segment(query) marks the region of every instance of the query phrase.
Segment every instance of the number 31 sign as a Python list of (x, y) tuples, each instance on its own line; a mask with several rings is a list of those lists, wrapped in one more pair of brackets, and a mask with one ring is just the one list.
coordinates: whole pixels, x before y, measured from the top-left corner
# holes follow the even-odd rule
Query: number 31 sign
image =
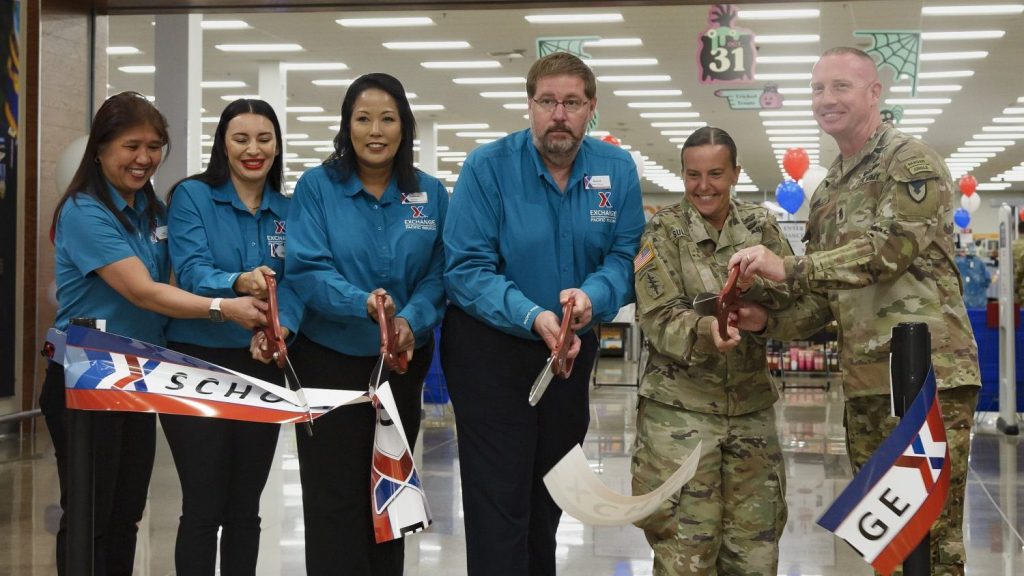
[(709, 26), (699, 38), (698, 64), (701, 83), (743, 82), (754, 80), (756, 49), (753, 31), (731, 26), (738, 13), (735, 6), (726, 4), (716, 4), (710, 9), (708, 20)]

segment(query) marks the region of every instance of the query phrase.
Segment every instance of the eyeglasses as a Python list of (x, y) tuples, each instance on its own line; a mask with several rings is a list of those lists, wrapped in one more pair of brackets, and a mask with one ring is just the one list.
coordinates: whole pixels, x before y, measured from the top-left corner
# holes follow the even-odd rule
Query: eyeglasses
[(591, 100), (580, 100), (572, 98), (561, 101), (553, 98), (532, 99), (540, 108), (547, 112), (554, 112), (558, 105), (562, 105), (567, 113), (576, 113), (583, 109)]

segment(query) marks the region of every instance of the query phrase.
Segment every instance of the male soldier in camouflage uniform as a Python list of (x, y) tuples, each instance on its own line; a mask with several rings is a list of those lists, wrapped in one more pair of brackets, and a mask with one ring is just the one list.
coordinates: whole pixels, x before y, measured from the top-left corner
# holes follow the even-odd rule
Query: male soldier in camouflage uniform
[(1012, 243), (1014, 268), (1014, 280), (1015, 300), (1019, 305), (1024, 305), (1024, 217), (1017, 225), (1018, 238)]
[[(657, 213), (647, 225), (635, 264), (635, 284), (640, 323), (652, 349), (640, 387), (636, 444), (632, 463), (634, 493), (646, 493), (663, 483), (702, 440), (702, 451), (697, 473), (685, 487), (653, 514), (639, 523), (654, 551), (655, 575), (732, 575), (771, 576), (777, 575), (778, 543), (786, 524), (785, 471), (776, 431), (773, 404), (779, 396), (766, 369), (765, 338), (751, 333), (740, 340), (737, 328), (731, 328), (732, 351), (723, 354), (716, 349), (717, 323), (713, 317), (701, 317), (693, 310), (692, 301), (699, 292), (719, 292), (727, 276), (729, 257), (739, 248), (763, 244), (783, 254), (791, 253), (773, 217), (761, 206), (730, 200), (730, 187), (739, 175), (734, 142), (723, 130), (707, 127), (694, 132), (683, 147), (686, 200)], [(775, 309), (787, 298), (785, 292), (758, 281), (745, 296)], [(714, 162), (701, 164), (703, 154)]]
[[(900, 322), (927, 322), (931, 335), (932, 359), (951, 458), (951, 481), (946, 506), (931, 530), (932, 575), (964, 574), (965, 554), (962, 535), (962, 518), (972, 420), (980, 383), (976, 345), (963, 302), (960, 278), (954, 263), (953, 228), (953, 183), (941, 157), (925, 144), (881, 122), (877, 106), (882, 90), (872, 58), (855, 48), (838, 48), (827, 51), (812, 69), (812, 110), (821, 128), (835, 139), (841, 152), (813, 197), (806, 235), (807, 256), (780, 258), (763, 246), (739, 251), (729, 264), (741, 266), (742, 277), (758, 276), (787, 283), (796, 301), (792, 308), (768, 320), (766, 334), (783, 339), (800, 338), (833, 319), (838, 322), (846, 404), (845, 415), (848, 453), (855, 469), (859, 469), (898, 423), (889, 415), (889, 360), (891, 329)], [(740, 326), (756, 330), (765, 320), (740, 322)]]

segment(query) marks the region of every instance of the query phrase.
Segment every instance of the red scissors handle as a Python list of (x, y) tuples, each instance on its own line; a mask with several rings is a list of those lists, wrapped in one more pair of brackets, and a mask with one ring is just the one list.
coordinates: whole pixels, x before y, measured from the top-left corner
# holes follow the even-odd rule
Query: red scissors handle
[(280, 323), (279, 311), (276, 292), (277, 286), (275, 276), (264, 272), (264, 278), (266, 282), (268, 294), (268, 310), (266, 314), (268, 321), (268, 325), (255, 329), (262, 330), (267, 340), (266, 349), (261, 352), (265, 359), (274, 359), (279, 368), (284, 368), (287, 361), (287, 350), (282, 329)]
[(563, 313), (560, 331), (556, 347), (551, 353), (554, 359), (553, 366), (553, 373), (557, 376), (564, 379), (570, 376), (574, 363), (574, 359), (568, 358), (568, 352), (572, 344), (575, 334), (574, 330), (571, 329), (572, 319), (572, 314), (575, 304), (575, 299), (571, 296), (563, 307)]
[(717, 311), (716, 316), (718, 321), (719, 333), (722, 340), (729, 340), (728, 328), (729, 313), (738, 306), (740, 298), (740, 292), (737, 282), (739, 274), (739, 266), (735, 266), (731, 270), (717, 301)]
[(380, 327), (381, 353), (389, 370), (402, 374), (406, 373), (408, 369), (408, 358), (406, 354), (397, 352), (398, 338), (394, 317), (388, 317), (385, 309), (386, 295), (376, 295), (377, 320)]

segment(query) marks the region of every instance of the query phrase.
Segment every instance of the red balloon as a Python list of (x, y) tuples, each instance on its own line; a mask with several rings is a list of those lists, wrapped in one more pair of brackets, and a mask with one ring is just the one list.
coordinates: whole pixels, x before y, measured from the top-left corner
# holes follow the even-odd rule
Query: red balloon
[(976, 179), (972, 175), (968, 174), (961, 177), (959, 181), (959, 187), (961, 192), (966, 196), (971, 196), (976, 191), (978, 183)]
[(1024, 208), (1021, 208), (1020, 212), (1019, 210), (1019, 217), (1022, 222), (1024, 222)]
[(621, 141), (617, 138), (610, 134), (609, 134), (601, 138), (602, 141), (616, 146), (621, 146)]
[(783, 158), (783, 166), (787, 174), (795, 181), (801, 179), (809, 167), (810, 164), (808, 155), (804, 149), (799, 147), (788, 149)]

